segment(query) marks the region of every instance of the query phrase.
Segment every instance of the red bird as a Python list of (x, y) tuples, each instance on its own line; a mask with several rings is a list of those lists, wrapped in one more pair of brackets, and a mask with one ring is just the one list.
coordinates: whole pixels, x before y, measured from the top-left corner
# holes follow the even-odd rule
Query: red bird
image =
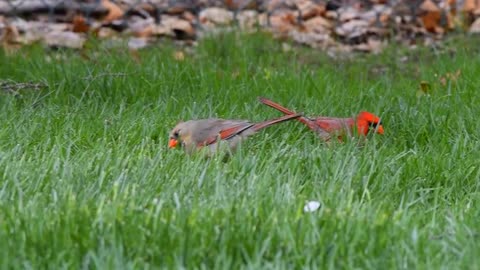
[[(366, 136), (370, 131), (374, 131), (379, 134), (383, 134), (384, 132), (383, 126), (379, 117), (369, 112), (361, 111), (356, 118), (344, 118), (322, 117), (310, 118), (303, 116), (296, 119), (298, 120), (306, 125), (315, 132), (325, 141), (329, 141), (335, 135), (341, 142), (345, 135), (352, 136), (355, 129), (361, 135)], [(259, 98), (259, 101), (264, 104), (280, 111), (287, 115), (295, 114), (296, 113), (266, 98)]]

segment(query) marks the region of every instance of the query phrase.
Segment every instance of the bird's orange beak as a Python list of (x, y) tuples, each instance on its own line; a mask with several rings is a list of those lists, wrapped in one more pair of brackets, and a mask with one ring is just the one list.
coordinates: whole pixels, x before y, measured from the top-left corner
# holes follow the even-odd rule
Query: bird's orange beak
[(169, 144), (168, 147), (171, 148), (175, 148), (178, 144), (178, 140), (172, 138), (169, 140)]
[(384, 129), (382, 125), (379, 125), (376, 130), (377, 133), (383, 135), (384, 133)]

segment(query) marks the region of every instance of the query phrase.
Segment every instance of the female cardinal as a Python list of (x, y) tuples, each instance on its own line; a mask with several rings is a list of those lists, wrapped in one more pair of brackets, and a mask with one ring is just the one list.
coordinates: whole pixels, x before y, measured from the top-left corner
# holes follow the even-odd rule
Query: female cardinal
[[(324, 141), (329, 141), (333, 135), (337, 136), (340, 141), (342, 141), (345, 134), (352, 136), (354, 130), (356, 127), (358, 134), (365, 136), (372, 130), (382, 135), (384, 131), (380, 118), (372, 113), (361, 111), (356, 118), (342, 118), (324, 117), (310, 118), (302, 116), (298, 118), (298, 120), (308, 126), (312, 130), (316, 132)], [(295, 114), (294, 112), (266, 98), (259, 98), (259, 101), (264, 104), (280, 111), (287, 115)]]
[(178, 123), (170, 133), (169, 142), (169, 148), (174, 148), (181, 145), (188, 154), (190, 154), (204, 147), (208, 147), (209, 154), (213, 154), (217, 152), (221, 141), (227, 142), (226, 147), (229, 151), (234, 151), (240, 141), (246, 137), (251, 135), (262, 129), (272, 125), (300, 117), (302, 114), (290, 114), (279, 118), (254, 124), (244, 120), (205, 119), (197, 120), (192, 120)]

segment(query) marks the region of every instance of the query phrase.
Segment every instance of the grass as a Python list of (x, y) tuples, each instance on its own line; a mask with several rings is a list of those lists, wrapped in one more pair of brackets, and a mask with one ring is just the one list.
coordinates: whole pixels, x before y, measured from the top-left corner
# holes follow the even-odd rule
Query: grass
[[(135, 58), (122, 47), (109, 48), (92, 42), (83, 55), (69, 51), (47, 51), (39, 47), (24, 48), (18, 55), (6, 56), (0, 52), (0, 78), (19, 82), (42, 81), (48, 86), (40, 91), (22, 90), (19, 95), (0, 93), (0, 266), (4, 269), (78, 268), (111, 269), (167, 268), (238, 269), (316, 269), (320, 268), (371, 269), (473, 269), (480, 264), (478, 245), (480, 223), (479, 198), (480, 102), (480, 68), (478, 39), (457, 37), (434, 49), (422, 48), (413, 51), (392, 47), (379, 55), (357, 55), (352, 58), (333, 60), (321, 53), (304, 48), (283, 52), (281, 44), (262, 34), (244, 35), (225, 34), (202, 42), (182, 62), (173, 58), (175, 47), (168, 44), (140, 52)], [(256, 96), (265, 96), (308, 115), (352, 116), (362, 109), (381, 115), (387, 134), (373, 137), (360, 149), (354, 141), (327, 147), (298, 122), (291, 122), (269, 128), (248, 140), (229, 162), (186, 155), (167, 149), (168, 131), (181, 119), (217, 117), (258, 121), (279, 116), (277, 112), (257, 102)], [(308, 200), (318, 200), (323, 204), (318, 212), (304, 213), (302, 208)], [(460, 69), (461, 75), (443, 85), (439, 78)], [(421, 80), (430, 86), (429, 96), (419, 92)]]

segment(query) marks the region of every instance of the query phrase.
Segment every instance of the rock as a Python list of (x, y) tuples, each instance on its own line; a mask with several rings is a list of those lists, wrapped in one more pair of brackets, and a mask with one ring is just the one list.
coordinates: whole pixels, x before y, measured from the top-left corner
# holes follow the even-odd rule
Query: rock
[(216, 7), (211, 7), (213, 8), (207, 8), (203, 10), (199, 13), (199, 20), (201, 24), (210, 26), (219, 25), (228, 25), (232, 23), (234, 17), (233, 12), (229, 11), (225, 9)]
[(248, 30), (253, 29), (259, 24), (258, 15), (257, 11), (251, 10), (244, 10), (246, 11), (242, 11), (237, 14), (237, 20), (239, 25), (241, 29)]
[(473, 12), (476, 8), (476, 0), (465, 0), (463, 4), (463, 6), (462, 10), (467, 13), (469, 13)]
[(357, 9), (350, 7), (346, 7), (348, 8), (341, 8), (338, 10), (339, 18), (338, 20), (341, 22), (346, 22), (355, 19), (360, 18), (361, 14), (360, 13)]
[(472, 33), (478, 33), (476, 34), (480, 33), (480, 18), (477, 18), (472, 24), (469, 29), (469, 32)]
[(326, 33), (303, 32), (296, 30), (294, 30), (289, 33), (289, 37), (291, 38), (298, 43), (307, 45), (313, 47), (313, 48), (324, 47), (328, 46), (333, 44), (334, 42), (330, 34)]
[(335, 29), (336, 34), (343, 37), (350, 39), (358, 38), (358, 37), (362, 36), (367, 33), (368, 29), (369, 23), (363, 20), (351, 20), (341, 25)]
[(98, 37), (103, 39), (107, 38), (111, 38), (117, 36), (118, 34), (118, 32), (108, 27), (99, 27), (97, 31), (97, 35)]
[[(160, 25), (164, 27), (168, 30), (169, 34), (172, 34), (178, 37), (182, 37), (184, 39), (190, 39), (195, 37), (195, 30), (190, 22), (186, 21), (187, 20), (180, 19), (174, 16), (163, 15), (161, 20), (161, 24)], [(154, 33), (158, 34), (159, 30), (158, 28), (154, 30)]]
[(274, 32), (278, 34), (286, 34), (294, 29), (295, 29), (298, 24), (297, 17), (298, 19), (298, 11), (284, 10), (282, 11), (277, 13), (270, 16), (269, 22), (271, 27), (273, 31)]
[(186, 20), (192, 24), (196, 22), (196, 17), (193, 13), (189, 11), (186, 11), (182, 13), (181, 18)]
[(69, 48), (78, 49), (82, 48), (86, 40), (86, 38), (79, 33), (68, 31), (61, 32), (57, 31), (52, 31), (44, 36), (43, 40), (48, 46), (55, 47), (65, 47)]
[(137, 16), (134, 16), (129, 20), (128, 25), (128, 29), (132, 32), (135, 37), (149, 37), (153, 35), (154, 31), (155, 24), (154, 19), (150, 17), (145, 19), (141, 17)]
[(300, 13), (300, 17), (304, 20), (306, 20), (316, 16), (322, 16), (325, 14), (326, 10), (325, 5), (317, 4), (310, 0), (301, 0), (297, 3), (297, 7)]
[(144, 48), (148, 46), (148, 42), (147, 38), (143, 37), (131, 37), (128, 42), (128, 45), (129, 49), (134, 50), (138, 50)]
[(19, 33), (21, 34), (19, 38), (21, 43), (26, 44), (30, 44), (34, 42), (42, 40), (48, 33), (53, 32), (62, 32), (71, 29), (71, 27), (69, 24), (61, 23), (49, 23), (37, 21), (26, 21), (22, 19), (16, 18), (11, 24), (17, 28)]
[(337, 12), (335, 11), (328, 11), (325, 13), (325, 17), (328, 19), (335, 20), (339, 17)]
[(380, 53), (383, 48), (383, 44), (381, 41), (371, 38), (369, 38), (366, 43), (364, 43), (356, 45), (353, 46), (354, 50), (364, 52), (372, 53), (376, 54)]
[(263, 27), (267, 27), (269, 24), (269, 15), (266, 13), (260, 13), (258, 16), (258, 22), (259, 26)]
[(122, 18), (124, 14), (124, 12), (118, 5), (113, 2), (112, 2), (109, 0), (102, 0), (102, 2), (101, 2), (103, 7), (108, 10), (108, 11), (107, 15), (103, 18), (103, 22), (105, 23), (109, 23)]
[(303, 23), (304, 28), (306, 32), (323, 33), (328, 33), (333, 26), (331, 22), (323, 17), (318, 16), (308, 20)]

